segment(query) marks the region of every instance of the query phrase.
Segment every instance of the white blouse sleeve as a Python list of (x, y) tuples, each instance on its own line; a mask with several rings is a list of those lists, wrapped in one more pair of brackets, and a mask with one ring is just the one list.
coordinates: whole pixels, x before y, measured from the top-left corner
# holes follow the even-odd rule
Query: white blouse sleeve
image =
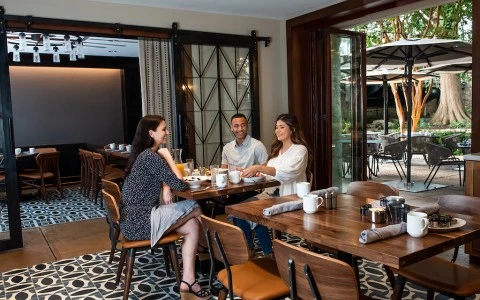
[(291, 147), (296, 147), (278, 157), (274, 158), (269, 161), (268, 165), (276, 168), (276, 173), (275, 178), (283, 183), (294, 181), (298, 178), (304, 178), (308, 162), (308, 151), (306, 147), (302, 145), (296, 144)]

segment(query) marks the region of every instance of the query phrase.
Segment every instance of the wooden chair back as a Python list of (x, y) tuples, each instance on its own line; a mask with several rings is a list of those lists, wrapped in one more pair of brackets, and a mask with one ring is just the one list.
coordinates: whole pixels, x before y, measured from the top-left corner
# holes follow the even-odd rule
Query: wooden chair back
[(111, 218), (113, 222), (118, 222), (120, 218), (120, 213), (119, 206), (115, 200), (114, 196), (110, 194), (104, 190), (102, 190), (103, 198), (106, 204), (107, 209)]
[(470, 214), (480, 215), (480, 206), (478, 205), (479, 201), (478, 197), (469, 196), (461, 195), (442, 195), (438, 197), (438, 202), (441, 208), (447, 211), (450, 209), (461, 214), (472, 215)]
[(58, 150), (55, 148), (37, 148), (34, 150), (38, 153), (44, 153), (55, 152)]
[(228, 265), (234, 265), (244, 263), (249, 260), (248, 244), (242, 230), (239, 227), (223, 222), (201, 215), (202, 223), (204, 229), (207, 236), (207, 240), (211, 255), (216, 259)]
[(399, 191), (395, 188), (381, 183), (370, 181), (354, 181), (356, 182), (351, 182), (348, 186), (346, 194), (350, 195), (369, 198), (378, 199), (382, 197), (393, 196), (399, 196)]
[(105, 169), (106, 165), (105, 158), (102, 154), (96, 152), (92, 152), (94, 167), (96, 171), (102, 179), (105, 173)]
[(36, 162), (42, 175), (47, 172), (51, 172), (52, 173), (59, 178), (60, 177), (59, 166), (59, 162), (60, 152), (56, 151), (57, 152), (39, 153), (36, 157)]
[[(280, 275), (290, 288), (290, 299), (321, 299), (325, 300), (334, 299), (359, 299), (360, 293), (358, 287), (355, 273), (351, 266), (346, 263), (339, 260), (335, 259), (297, 247), (276, 239), (273, 241), (274, 245), (275, 257)], [(308, 265), (309, 273), (311, 285), (306, 275)], [(314, 292), (318, 293), (316, 298)], [(289, 270), (294, 270), (293, 274)], [(291, 274), (293, 279), (291, 280)]]
[(121, 191), (118, 185), (114, 182), (108, 180), (102, 179), (102, 191), (104, 191), (108, 193), (113, 196), (115, 201), (117, 204), (118, 206), (120, 203), (121, 195)]

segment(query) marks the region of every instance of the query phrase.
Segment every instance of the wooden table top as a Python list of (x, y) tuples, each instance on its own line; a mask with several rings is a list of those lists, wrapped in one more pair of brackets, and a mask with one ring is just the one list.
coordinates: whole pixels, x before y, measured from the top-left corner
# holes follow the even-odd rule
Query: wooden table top
[(267, 188), (272, 187), (279, 186), (280, 182), (276, 180), (267, 180), (267, 179), (261, 182), (250, 183), (246, 183), (242, 181), (237, 184), (233, 184), (229, 182), (226, 187), (222, 188), (212, 188), (210, 181), (205, 182), (199, 189), (188, 189), (184, 191), (180, 191), (172, 190), (173, 194), (186, 199), (198, 200), (212, 198), (226, 195), (235, 194)]
[(372, 202), (372, 199), (352, 196), (340, 193), (337, 198), (337, 210), (326, 210), (322, 207), (316, 214), (307, 214), (300, 210), (285, 213), (268, 217), (263, 215), (263, 209), (279, 203), (290, 201), (299, 199), (296, 195), (266, 199), (226, 206), (226, 212), (240, 218), (262, 224), (270, 228), (291, 234), (340, 251), (361, 257), (397, 268), (411, 264), (466, 243), (480, 237), (480, 219), (467, 215), (458, 214), (453, 211), (440, 210), (442, 214), (446, 213), (466, 220), (466, 225), (458, 230), (447, 232), (429, 232), (425, 237), (419, 238), (410, 237), (407, 233), (394, 237), (367, 244), (360, 243), (359, 238), (361, 231), (375, 226), (380, 228), (388, 224), (372, 224), (360, 215), (359, 209), (361, 205)]

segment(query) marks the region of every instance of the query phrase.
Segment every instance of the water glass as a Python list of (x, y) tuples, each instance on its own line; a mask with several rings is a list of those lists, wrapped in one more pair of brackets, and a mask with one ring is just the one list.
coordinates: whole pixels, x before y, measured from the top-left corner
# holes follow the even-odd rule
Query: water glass
[(188, 172), (190, 176), (191, 175), (193, 174), (195, 168), (194, 167), (194, 159), (189, 158), (191, 159), (186, 159), (186, 172)]
[(219, 165), (217, 164), (212, 164), (211, 166), (210, 164), (211, 179), (211, 183), (212, 187), (216, 187), (216, 175), (219, 174)]

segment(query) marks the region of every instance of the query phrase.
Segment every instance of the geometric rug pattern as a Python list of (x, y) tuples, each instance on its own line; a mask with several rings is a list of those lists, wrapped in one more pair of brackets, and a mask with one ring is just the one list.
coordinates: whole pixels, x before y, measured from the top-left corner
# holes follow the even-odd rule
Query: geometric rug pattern
[[(123, 276), (118, 287), (114, 285), (119, 256), (118, 252), (112, 264), (107, 264), (109, 251), (84, 255), (51, 263), (44, 263), (25, 268), (11, 270), (0, 274), (0, 300), (9, 299), (121, 299), (123, 290)], [(152, 255), (150, 251), (139, 251), (136, 257), (129, 299), (180, 299), (176, 282), (173, 272), (171, 277), (167, 277), (162, 254), (160, 248)], [(377, 299), (390, 299), (391, 291), (386, 275), (380, 264), (366, 260), (359, 260), (359, 268), (362, 293)], [(407, 282), (402, 299), (426, 299), (426, 290)], [(202, 286), (208, 286), (208, 271), (203, 275), (197, 266), (197, 278)], [(289, 235), (284, 235), (283, 240), (296, 245), (300, 245), (300, 239)], [(451, 299), (437, 294), (435, 300)], [(468, 299), (480, 299), (479, 295)], [(261, 251), (257, 242), (257, 251)], [(347, 294), (344, 299), (349, 299)]]
[[(50, 198), (48, 204), (41, 196), (33, 196), (33, 198), (20, 201), (21, 224), (23, 229), (42, 226), (95, 218), (106, 217), (106, 212), (104, 208), (100, 208), (100, 194), (96, 205), (86, 197), (80, 193), (78, 186), (73, 188), (63, 188), (64, 197), (62, 198), (58, 192), (49, 192)], [(2, 205), (0, 211), (0, 232), (9, 231), (8, 213), (6, 205)]]

